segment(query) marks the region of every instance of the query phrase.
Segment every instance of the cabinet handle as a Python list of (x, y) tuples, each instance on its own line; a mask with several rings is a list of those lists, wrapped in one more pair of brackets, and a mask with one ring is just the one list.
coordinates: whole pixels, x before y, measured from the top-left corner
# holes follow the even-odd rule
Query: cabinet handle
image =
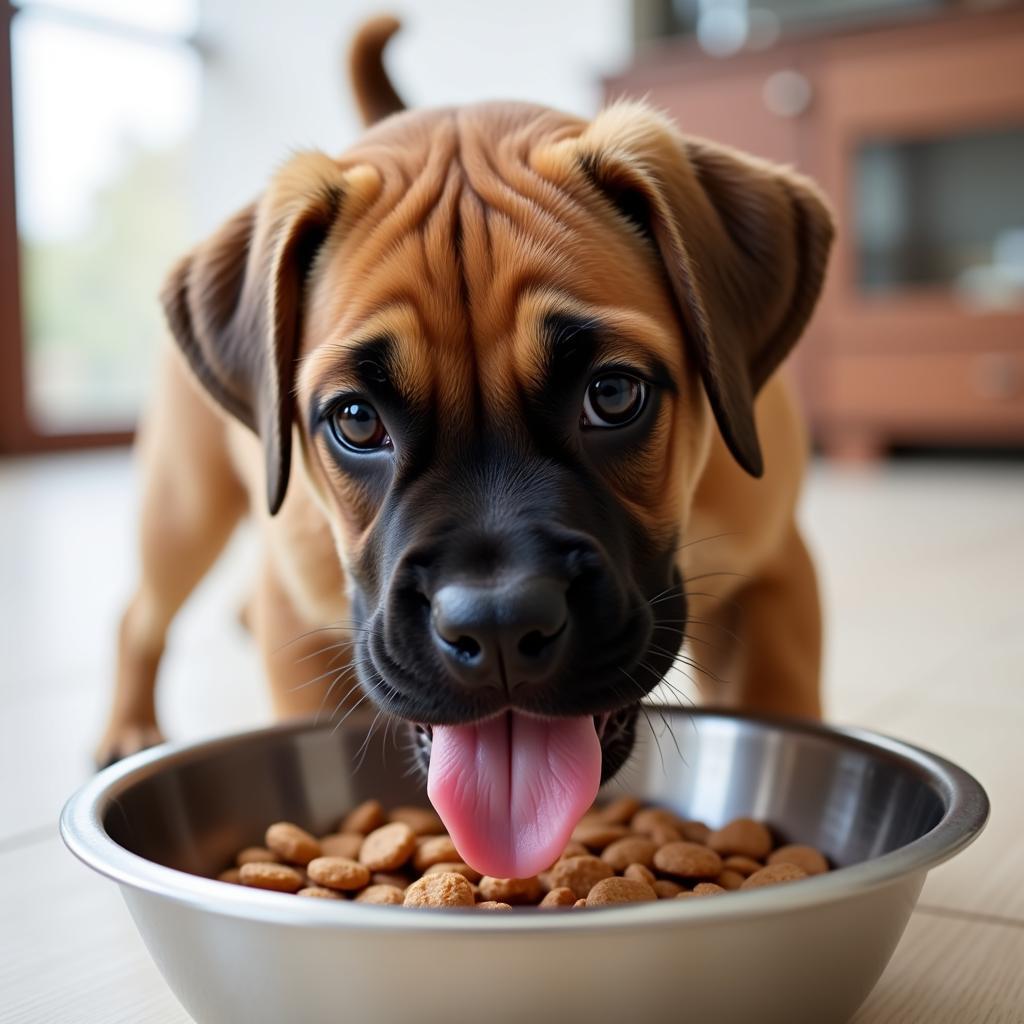
[(805, 75), (794, 69), (783, 69), (770, 74), (762, 85), (762, 99), (767, 111), (781, 118), (796, 118), (805, 112), (810, 106), (813, 96), (813, 90), (810, 82)]
[(1006, 354), (990, 353), (975, 357), (971, 366), (971, 381), (976, 394), (985, 399), (995, 401), (1005, 401), (1013, 398), (1021, 393), (1022, 377), (1020, 367), (1014, 358)]

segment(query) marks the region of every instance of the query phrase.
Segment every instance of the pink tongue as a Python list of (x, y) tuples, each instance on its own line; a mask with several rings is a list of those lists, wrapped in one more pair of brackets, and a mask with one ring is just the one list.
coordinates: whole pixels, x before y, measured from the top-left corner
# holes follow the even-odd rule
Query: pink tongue
[(487, 876), (516, 878), (529, 877), (549, 867), (561, 853), (575, 825), (594, 800), (600, 783), (601, 750), (592, 717), (541, 719), (509, 711), (491, 720), (464, 726), (433, 726), (427, 792), (465, 862)]

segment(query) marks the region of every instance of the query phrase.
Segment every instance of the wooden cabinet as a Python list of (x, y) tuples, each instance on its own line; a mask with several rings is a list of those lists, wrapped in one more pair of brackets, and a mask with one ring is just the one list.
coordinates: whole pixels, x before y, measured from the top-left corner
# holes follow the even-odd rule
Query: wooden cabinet
[(673, 115), (681, 128), (795, 166), (816, 178), (830, 197), (837, 216), (837, 242), (819, 309), (792, 362), (816, 437), (828, 450), (862, 455), (883, 450), (888, 443), (1024, 444), (1024, 10), (1017, 7), (983, 14), (957, 14), (843, 34), (789, 40), (771, 51), (718, 60), (701, 55), (691, 43), (666, 45), (608, 84), (608, 95), (645, 95)]

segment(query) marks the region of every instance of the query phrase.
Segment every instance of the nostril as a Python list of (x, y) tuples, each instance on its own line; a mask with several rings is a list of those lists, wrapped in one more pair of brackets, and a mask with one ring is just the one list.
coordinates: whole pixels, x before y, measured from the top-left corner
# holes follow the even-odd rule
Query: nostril
[(566, 623), (564, 622), (554, 633), (546, 634), (540, 630), (533, 630), (526, 634), (518, 641), (517, 648), (520, 654), (528, 658), (536, 658), (542, 655), (563, 633)]
[(466, 635), (461, 635), (453, 642), (449, 642), (457, 655), (464, 660), (471, 661), (479, 657), (481, 650), (481, 646), (478, 641), (471, 637)]
[(518, 644), (518, 649), (520, 653), (527, 657), (536, 657), (540, 655), (549, 643), (552, 638), (546, 637), (539, 631), (534, 630), (521, 638)]

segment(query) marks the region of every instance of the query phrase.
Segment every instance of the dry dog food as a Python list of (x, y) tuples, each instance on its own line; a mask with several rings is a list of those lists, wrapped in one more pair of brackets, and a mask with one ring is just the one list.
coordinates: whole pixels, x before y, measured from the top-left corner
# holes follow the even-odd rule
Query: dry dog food
[(433, 810), (402, 806), (387, 813), (379, 801), (367, 801), (344, 816), (334, 832), (318, 838), (291, 822), (271, 823), (260, 846), (245, 847), (218, 877), (222, 881), (309, 898), (412, 907), (473, 907), (500, 912), (518, 907), (559, 908), (603, 907), (658, 900), (701, 898), (796, 881), (830, 870), (825, 856), (812, 846), (794, 844), (778, 845), (766, 824), (742, 817), (714, 830), (697, 821), (684, 820), (665, 808), (645, 807), (635, 798), (623, 797), (586, 813), (557, 861), (536, 877), (517, 879), (485, 877), (461, 860), (457, 849)]

